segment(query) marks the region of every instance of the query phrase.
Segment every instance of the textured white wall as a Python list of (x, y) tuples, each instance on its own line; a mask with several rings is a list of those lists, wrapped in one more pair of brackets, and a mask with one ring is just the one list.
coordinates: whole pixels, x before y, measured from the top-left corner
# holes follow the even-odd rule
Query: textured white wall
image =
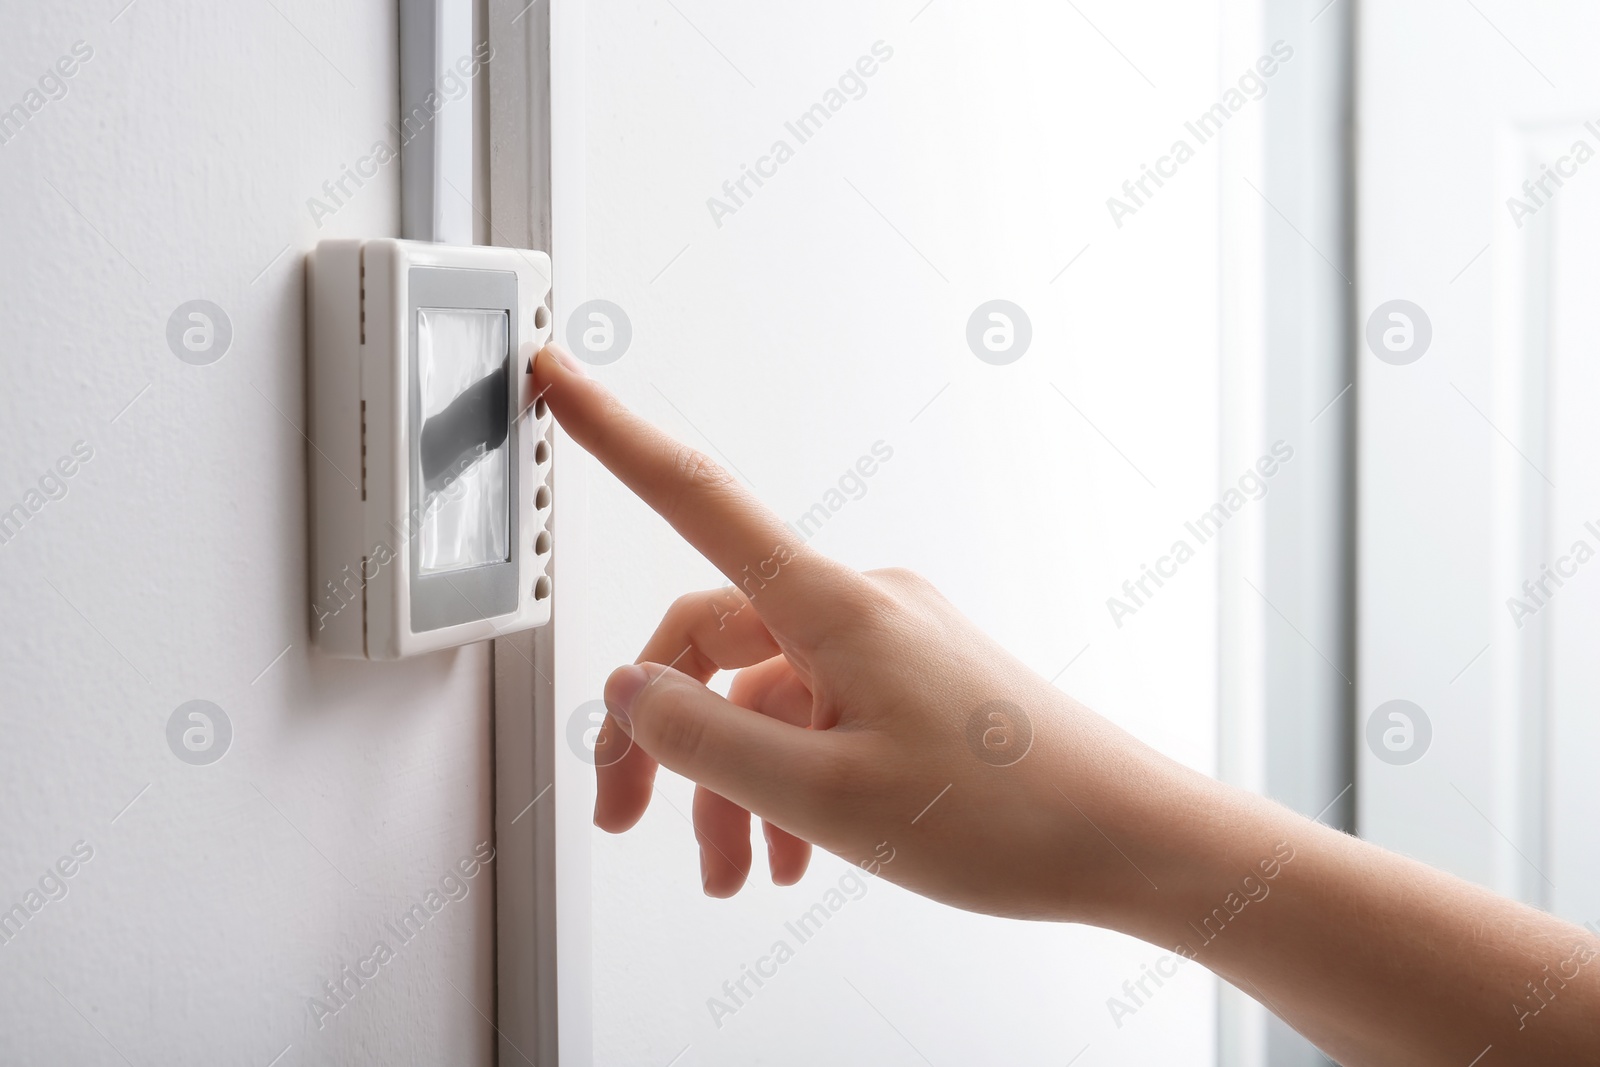
[[(484, 870), (407, 945), (384, 929), (489, 837), (487, 653), (481, 647), (390, 666), (331, 662), (308, 653), (301, 255), (320, 237), (397, 233), (398, 166), (387, 165), (318, 229), (306, 201), (384, 138), (397, 106), (394, 3), (175, 4), (106, 0), (72, 5), (5, 4), (0, 14), (0, 106), (42, 104), (0, 147), (0, 346), (8, 385), (0, 396), (0, 510), (20, 501), (79, 440), (94, 454), (0, 549), (6, 640), (0, 644), (0, 910), (22, 902), (79, 840), (94, 854), (0, 949), (0, 1062), (83, 1064), (280, 1064), (489, 1062), (494, 1032), (475, 1009), (493, 1015), (492, 868)], [(194, 698), (216, 702), (233, 722), (231, 750), (212, 766), (187, 766), (169, 750), (164, 729), (173, 709)], [(195, 297), (220, 304), (232, 322), (231, 348), (209, 367), (180, 362), (164, 338), (169, 313)], [(307, 998), (385, 939), (397, 955), (319, 1031)], [(92, 52), (52, 100), (27, 95), (80, 40)]]
[[(1219, 494), (1218, 446), (1218, 154), (1210, 144), (1119, 230), (1104, 203), (1220, 95), (1217, 6), (1167, 3), (1135, 10), (1102, 3), (964, 6), (942, 2), (727, 7), (698, 0), (592, 0), (588, 19), (587, 288), (563, 299), (606, 298), (624, 307), (634, 327), (630, 351), (594, 373), (650, 418), (722, 460), (786, 518), (797, 520), (881, 439), (894, 454), (819, 531), (817, 545), (857, 566), (914, 566), (1034, 668), (1057, 682), (1173, 756), (1210, 771), (1216, 758), (1216, 552), (1208, 546), (1119, 630), (1104, 601), (1161, 554)], [(951, 911), (879, 881), (849, 903), (738, 1014), (716, 1026), (707, 1005), (848, 870), (827, 856), (797, 888), (774, 889), (762, 873), (732, 902), (702, 897), (685, 781), (664, 774), (653, 809), (627, 837), (593, 836), (594, 1037), (597, 1064), (922, 1063), (1065, 1063), (1087, 1046), (1080, 1064), (1211, 1064), (1215, 984), (1191, 967), (1118, 1027), (1105, 1003), (1161, 951), (1099, 931), (998, 921)], [(608, 670), (632, 658), (675, 594), (719, 583), (717, 574), (571, 445), (560, 451), (557, 725), (597, 694)], [(1033, 348), (1009, 367), (980, 363), (964, 341), (968, 315), (993, 297), (1019, 303), (1033, 321)], [(894, 53), (813, 139), (800, 146), (784, 129), (881, 39)], [(720, 226), (705, 202), (784, 136), (796, 152)], [(592, 774), (572, 756), (562, 773), (587, 782)], [(565, 809), (569, 831), (588, 820), (580, 803)]]

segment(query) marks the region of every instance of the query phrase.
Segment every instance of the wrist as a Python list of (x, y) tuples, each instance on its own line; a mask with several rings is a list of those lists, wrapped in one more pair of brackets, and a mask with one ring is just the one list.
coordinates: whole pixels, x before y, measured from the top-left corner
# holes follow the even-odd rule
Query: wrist
[(1126, 933), (1187, 958), (1204, 960), (1226, 930), (1270, 894), (1293, 864), (1303, 844), (1291, 814), (1258, 797), (1215, 781), (1142, 746), (1139, 759), (1118, 774), (1123, 780), (1103, 810), (1097, 833), (1108, 843), (1079, 921)]

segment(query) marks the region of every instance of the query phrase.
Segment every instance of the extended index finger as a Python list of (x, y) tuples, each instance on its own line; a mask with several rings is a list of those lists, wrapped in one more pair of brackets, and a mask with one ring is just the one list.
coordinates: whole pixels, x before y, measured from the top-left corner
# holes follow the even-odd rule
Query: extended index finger
[(803, 595), (818, 582), (836, 582), (853, 573), (807, 548), (789, 527), (709, 457), (677, 441), (625, 407), (612, 393), (585, 375), (568, 354), (547, 346), (534, 359), (535, 385), (566, 432), (611, 471), (750, 598), (758, 613), (770, 621), (814, 621), (815, 609), (798, 612)]

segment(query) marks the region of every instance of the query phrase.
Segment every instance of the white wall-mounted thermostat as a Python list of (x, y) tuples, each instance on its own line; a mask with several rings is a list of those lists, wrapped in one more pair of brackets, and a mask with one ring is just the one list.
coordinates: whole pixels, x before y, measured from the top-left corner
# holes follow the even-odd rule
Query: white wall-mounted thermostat
[(533, 403), (529, 360), (549, 334), (550, 259), (542, 252), (381, 239), (322, 241), (307, 258), (312, 627), (314, 645), (336, 656), (389, 659), (495, 637), (545, 623), (550, 617), (549, 418), (542, 402)]

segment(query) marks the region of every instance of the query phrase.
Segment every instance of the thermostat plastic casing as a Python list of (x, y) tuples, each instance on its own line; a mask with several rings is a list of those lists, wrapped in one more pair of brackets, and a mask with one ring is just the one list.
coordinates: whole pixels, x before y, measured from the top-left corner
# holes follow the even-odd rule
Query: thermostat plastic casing
[(386, 660), (500, 636), (550, 620), (549, 417), (541, 401), (519, 419), (531, 400), (528, 362), (549, 335), (550, 259), (543, 252), (380, 239), (322, 241), (307, 259), (308, 421), (311, 536), (311, 627), (314, 646), (335, 656)]

